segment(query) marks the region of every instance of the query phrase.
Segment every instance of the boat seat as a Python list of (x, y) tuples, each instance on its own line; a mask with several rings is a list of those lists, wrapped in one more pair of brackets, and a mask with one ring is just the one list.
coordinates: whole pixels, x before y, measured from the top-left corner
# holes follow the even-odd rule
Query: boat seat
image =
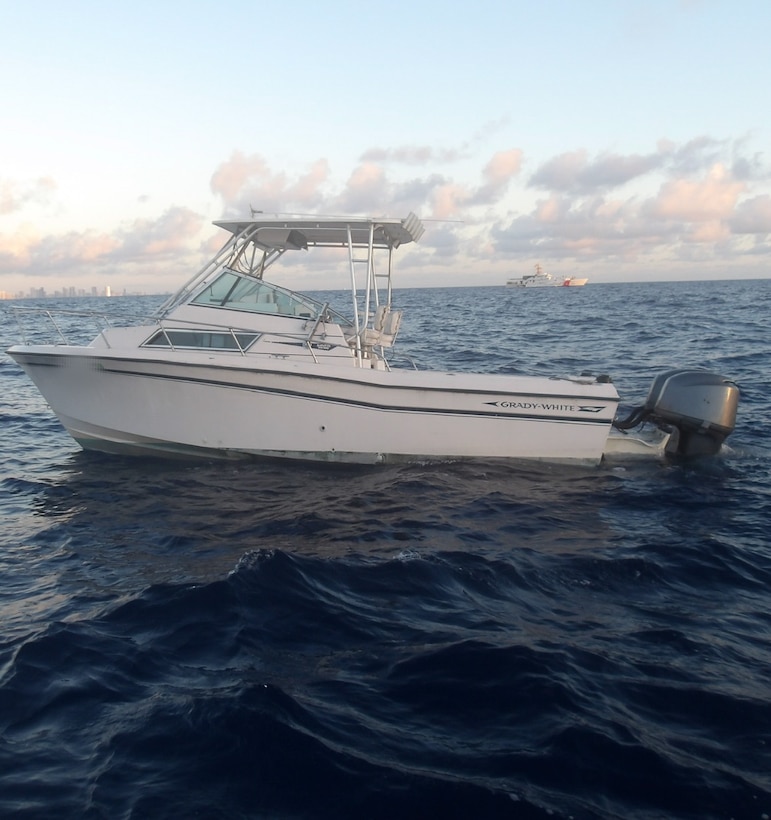
[(402, 310), (391, 310), (386, 314), (382, 332), (387, 336), (391, 338), (391, 343), (392, 343), (399, 331), (403, 314)]
[(380, 305), (375, 312), (373, 319), (373, 330), (380, 332), (383, 330), (386, 317), (389, 311), (388, 305)]
[(393, 345), (401, 323), (402, 315), (402, 310), (391, 310), (386, 306), (380, 306), (377, 310), (373, 319), (373, 328), (367, 328), (362, 331), (362, 344), (365, 348), (377, 346), (382, 347), (389, 347)]

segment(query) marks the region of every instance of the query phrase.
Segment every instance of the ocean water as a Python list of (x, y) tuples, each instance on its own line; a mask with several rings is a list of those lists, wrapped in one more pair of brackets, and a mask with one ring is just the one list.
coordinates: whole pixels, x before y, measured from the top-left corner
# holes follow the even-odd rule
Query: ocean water
[[(771, 385), (771, 279), (761, 281), (621, 284), (522, 292), (501, 287), (396, 291), (405, 316), (397, 348), (418, 366), (511, 373), (609, 373), (629, 408), (642, 401), (655, 374), (675, 366), (703, 366), (735, 379), (743, 390), (736, 430), (718, 457), (687, 463), (614, 464), (592, 469), (462, 462), (360, 468), (266, 462), (194, 463), (108, 457), (79, 451), (15, 363), (0, 356), (0, 514), (0, 818), (697, 818), (767, 819), (771, 814)], [(152, 311), (159, 299), (104, 299), (99, 307), (123, 316)], [(6, 304), (1, 313), (3, 350), (19, 337)], [(78, 299), (60, 304), (72, 309), (95, 305)]]

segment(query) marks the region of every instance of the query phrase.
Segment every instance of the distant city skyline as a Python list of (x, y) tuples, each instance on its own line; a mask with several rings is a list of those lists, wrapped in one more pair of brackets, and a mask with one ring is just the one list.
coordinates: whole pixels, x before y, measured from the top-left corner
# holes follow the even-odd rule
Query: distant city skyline
[[(588, 276), (590, 283), (666, 279), (766, 278), (771, 274), (771, 111), (763, 104), (771, 79), (765, 36), (771, 25), (771, 3), (746, 0), (740, 10), (726, 0), (648, 0), (641, 2), (550, 0), (543, 4), (479, 0), (472, 11), (395, 0), (387, 9), (341, 0), (321, 5), (299, 0), (291, 10), (303, 23), (286, 32), (285, 9), (235, 0), (223, 11), (213, 3), (137, 2), (122, 9), (120, 26), (107, 6), (16, 4), (4, 9), (4, 65), (12, 80), (4, 90), (3, 169), (0, 173), (0, 290), (9, 294), (109, 286), (114, 291), (166, 293), (186, 281), (226, 237), (212, 220), (248, 217), (251, 207), (265, 212), (403, 216), (415, 211), (427, 224), (421, 243), (398, 251), (395, 286), (495, 285), (527, 272), (538, 262), (556, 276)], [(305, 290), (346, 287), (347, 267), (306, 268), (301, 255), (275, 271), (278, 283)], [(283, 33), (259, 38), (259, 48), (231, 48), (233, 20), (242, 31)]]
[(79, 288), (72, 286), (66, 286), (51, 292), (44, 287), (32, 287), (25, 291), (19, 291), (12, 293), (0, 290), (0, 300), (34, 299), (53, 298), (83, 298), (116, 297), (134, 295), (155, 295), (134, 291), (130, 292), (126, 288), (116, 292), (110, 284), (99, 288), (95, 286), (88, 288)]

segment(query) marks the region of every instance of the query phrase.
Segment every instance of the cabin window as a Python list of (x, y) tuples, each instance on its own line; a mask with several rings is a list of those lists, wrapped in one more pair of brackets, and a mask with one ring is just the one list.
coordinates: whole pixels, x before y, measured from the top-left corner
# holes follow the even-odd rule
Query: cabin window
[(321, 306), (310, 299), (280, 288), (270, 283), (239, 275), (226, 269), (217, 279), (205, 288), (192, 300), (192, 304), (213, 307), (222, 307), (260, 313), (269, 313), (315, 320)]
[(255, 333), (173, 329), (161, 329), (145, 342), (144, 346), (154, 347), (198, 349), (207, 349), (225, 351), (246, 351), (256, 340), (260, 334)]

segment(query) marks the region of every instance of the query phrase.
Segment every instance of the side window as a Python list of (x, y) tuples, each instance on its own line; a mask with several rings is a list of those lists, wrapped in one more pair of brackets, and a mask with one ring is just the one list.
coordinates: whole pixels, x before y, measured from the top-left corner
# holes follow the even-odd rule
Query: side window
[(153, 347), (199, 349), (206, 349), (226, 351), (246, 351), (256, 340), (260, 335), (256, 333), (207, 331), (199, 330), (161, 329), (145, 342), (143, 346)]

